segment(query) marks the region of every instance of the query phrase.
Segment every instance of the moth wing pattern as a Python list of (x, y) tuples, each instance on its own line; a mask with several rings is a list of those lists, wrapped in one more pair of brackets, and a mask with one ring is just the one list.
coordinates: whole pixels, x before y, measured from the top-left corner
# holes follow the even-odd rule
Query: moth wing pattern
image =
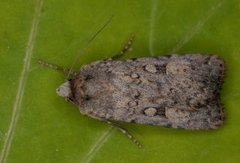
[(98, 61), (88, 65), (82, 66), (76, 77), (70, 81), (73, 102), (78, 105), (81, 113), (99, 119), (103, 119), (112, 121), (131, 122), (143, 124), (162, 126), (175, 128), (196, 129), (203, 129), (218, 128), (223, 122), (224, 115), (222, 106), (220, 100), (220, 89), (222, 85), (225, 69), (224, 61), (215, 55), (195, 54), (188, 54), (184, 55), (177, 55), (154, 57), (150, 57), (122, 60), (106, 60)]

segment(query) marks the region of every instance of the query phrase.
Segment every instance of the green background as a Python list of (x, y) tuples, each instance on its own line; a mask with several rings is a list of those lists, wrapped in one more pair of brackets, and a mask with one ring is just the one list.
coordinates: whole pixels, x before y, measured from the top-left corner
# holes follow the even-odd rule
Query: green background
[[(96, 162), (183, 162), (240, 162), (240, 79), (239, 75), (240, 69), (240, 0), (123, 0), (119, 1), (115, 0), (35, 0), (0, 0), (0, 7), (0, 134), (0, 162), (15, 163), (29, 162), (50, 163), (57, 162), (61, 163)], [(64, 80), (66, 76), (58, 72), (42, 67), (36, 62), (41, 59), (57, 64), (68, 67), (75, 61), (74, 69), (78, 69), (83, 65), (98, 60), (110, 57), (120, 50), (128, 38), (133, 32), (136, 37), (133, 47), (133, 51), (127, 54), (124, 58), (150, 56), (157, 56), (175, 53), (210, 53), (217, 54), (225, 59), (227, 66), (227, 72), (222, 91), (222, 100), (225, 107), (226, 118), (223, 127), (217, 130), (205, 131), (190, 131), (133, 124), (123, 124), (131, 133), (141, 141), (143, 148), (139, 149), (121, 133), (102, 122), (80, 115), (77, 108), (56, 95), (55, 90)], [(113, 19), (101, 33), (88, 45), (89, 38), (113, 15)], [(75, 60), (76, 56), (79, 56), (79, 60)]]

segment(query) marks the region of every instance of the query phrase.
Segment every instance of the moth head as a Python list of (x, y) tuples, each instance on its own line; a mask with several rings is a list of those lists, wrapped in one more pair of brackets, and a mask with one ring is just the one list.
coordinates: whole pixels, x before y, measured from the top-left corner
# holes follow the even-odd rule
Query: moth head
[(56, 93), (60, 96), (65, 98), (67, 100), (73, 101), (72, 100), (71, 96), (72, 97), (71, 85), (70, 80), (68, 80), (62, 84), (56, 89)]

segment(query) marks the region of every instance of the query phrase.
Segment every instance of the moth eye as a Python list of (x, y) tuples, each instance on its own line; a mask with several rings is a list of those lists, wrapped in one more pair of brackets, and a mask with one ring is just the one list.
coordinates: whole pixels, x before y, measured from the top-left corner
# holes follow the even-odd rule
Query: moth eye
[(67, 101), (72, 102), (73, 102), (73, 100), (70, 96), (69, 98), (68, 96)]

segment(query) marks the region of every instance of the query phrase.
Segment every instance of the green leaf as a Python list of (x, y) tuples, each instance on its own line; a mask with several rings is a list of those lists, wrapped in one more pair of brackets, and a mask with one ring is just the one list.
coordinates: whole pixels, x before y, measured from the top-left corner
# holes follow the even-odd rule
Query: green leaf
[[(0, 117), (0, 162), (32, 162), (64, 162), (68, 163), (85, 162), (216, 162), (238, 162), (240, 158), (239, 151), (240, 100), (239, 74), (240, 68), (240, 18), (240, 2), (236, 0), (169, 0), (165, 1), (155, 0), (124, 0), (120, 1), (106, 0), (99, 1), (95, 0), (59, 0), (13, 1), (1, 0), (0, 5), (0, 62), (1, 66), (0, 73)], [(80, 114), (77, 107), (57, 96), (54, 90), (67, 78), (63, 74), (44, 68), (36, 62), (41, 59), (57, 64), (68, 67), (75, 61), (74, 67), (77, 71), (82, 65), (110, 57), (120, 50), (128, 38), (133, 32), (136, 37), (133, 47), (133, 51), (127, 54), (125, 58), (149, 56), (157, 56), (175, 53), (210, 53), (217, 54), (225, 59), (227, 66), (226, 77), (222, 92), (222, 100), (225, 107), (226, 120), (223, 126), (217, 130), (205, 131), (191, 131), (131, 124), (123, 124), (143, 145), (143, 149), (138, 149), (126, 136), (104, 123)], [(91, 37), (113, 16), (111, 21), (96, 37), (92, 42), (88, 44)]]

